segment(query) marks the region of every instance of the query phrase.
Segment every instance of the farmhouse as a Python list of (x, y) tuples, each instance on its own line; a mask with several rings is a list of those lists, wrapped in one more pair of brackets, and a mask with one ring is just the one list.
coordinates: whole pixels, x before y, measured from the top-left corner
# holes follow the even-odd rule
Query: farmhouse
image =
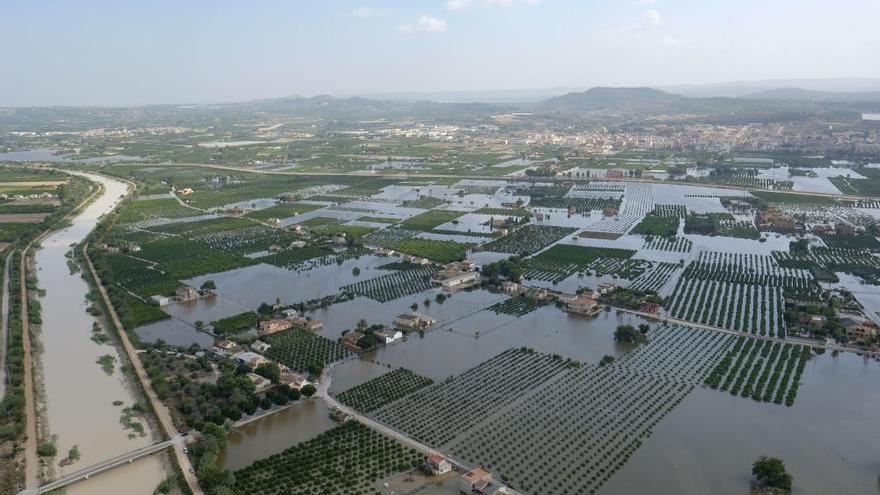
[(150, 299), (154, 302), (160, 306), (165, 306), (169, 305), (172, 301), (172, 298), (166, 296), (158, 295), (153, 295)]
[(395, 319), (395, 326), (404, 330), (421, 330), (435, 326), (437, 321), (429, 316), (418, 312), (411, 312), (399, 315)]
[(487, 482), (491, 481), (491, 473), (483, 469), (478, 467), (462, 475), (460, 482), (460, 491), (465, 494), (471, 495), (475, 493), (474, 489), (477, 483), (482, 482)]
[(291, 321), (284, 319), (273, 319), (260, 322), (258, 332), (259, 335), (266, 335), (289, 329), (293, 325)]
[(305, 376), (292, 372), (288, 371), (282, 371), (279, 377), (279, 382), (291, 388), (300, 389), (309, 383)]
[(601, 306), (599, 305), (594, 293), (582, 295), (570, 300), (565, 307), (566, 311), (577, 314), (591, 316), (596, 314), (601, 311)]
[(237, 362), (243, 363), (255, 368), (261, 364), (270, 362), (266, 358), (254, 352), (247, 351), (243, 351), (235, 354), (233, 356)]
[(426, 466), (431, 472), (435, 476), (441, 475), (451, 471), (452, 469), (451, 463), (445, 458), (438, 454), (433, 454), (426, 457)]
[(248, 373), (246, 376), (254, 383), (255, 387), (254, 391), (258, 393), (266, 390), (272, 387), (272, 382), (264, 377), (254, 373)]
[(287, 318), (288, 322), (289, 320), (292, 326), (306, 330), (312, 331), (316, 331), (320, 330), (323, 326), (322, 322), (318, 319), (314, 318), (310, 318), (302, 316), (295, 316)]
[(221, 339), (216, 342), (213, 347), (213, 350), (219, 354), (223, 354), (223, 355), (236, 353), (241, 352), (241, 348), (235, 343), (229, 340)]
[(199, 297), (199, 292), (194, 287), (184, 286), (180, 287), (176, 290), (176, 298), (178, 302), (184, 302), (194, 300)]
[(248, 346), (255, 352), (260, 353), (264, 353), (272, 346), (267, 343), (260, 340), (256, 340)]
[(387, 344), (399, 340), (403, 338), (403, 334), (401, 331), (393, 329), (385, 329), (374, 333), (374, 335), (380, 340)]
[(479, 273), (471, 271), (464, 272), (460, 270), (441, 270), (432, 278), (432, 282), (440, 285), (446, 289), (461, 288), (478, 282), (480, 278)]
[(659, 304), (650, 302), (644, 302), (640, 304), (639, 312), (655, 314), (659, 313), (660, 308)]

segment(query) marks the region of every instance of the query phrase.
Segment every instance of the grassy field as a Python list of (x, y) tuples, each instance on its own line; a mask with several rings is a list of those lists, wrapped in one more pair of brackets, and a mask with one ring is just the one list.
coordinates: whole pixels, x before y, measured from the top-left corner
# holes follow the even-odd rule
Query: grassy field
[(157, 262), (164, 271), (174, 278), (180, 280), (189, 278), (204, 274), (221, 272), (252, 265), (257, 264), (257, 261), (216, 249), (213, 249), (202, 243), (178, 238), (167, 238), (143, 245), (139, 257)]
[(399, 241), (391, 246), (394, 250), (416, 256), (423, 257), (435, 262), (444, 263), (464, 259), (469, 248), (473, 245), (444, 240), (432, 240), (417, 238), (412, 238)]
[(451, 221), (463, 215), (463, 212), (443, 210), (431, 210), (408, 219), (402, 222), (402, 226), (411, 230), (428, 231), (443, 224)]

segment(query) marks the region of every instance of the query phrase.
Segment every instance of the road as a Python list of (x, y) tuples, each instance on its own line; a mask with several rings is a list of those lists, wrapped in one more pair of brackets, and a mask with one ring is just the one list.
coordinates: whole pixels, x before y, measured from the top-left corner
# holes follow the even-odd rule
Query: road
[(10, 284), (9, 277), (11, 260), (14, 254), (14, 249), (7, 254), (4, 266), (4, 271), (2, 281), (3, 285), (2, 292), (2, 308), (0, 308), (0, 339), (0, 399), (5, 397), (8, 372), (6, 360), (9, 334), (8, 329), (9, 307), (11, 303), (10, 292), (9, 288)]
[(19, 493), (19, 495), (33, 495), (43, 493), (47, 493), (67, 486), (77, 482), (86, 480), (93, 476), (118, 467), (129, 464), (136, 460), (153, 454), (161, 451), (169, 447), (184, 443), (184, 437), (179, 435), (171, 439), (151, 445), (123, 454), (69, 474), (39, 487), (25, 490)]
[(743, 336), (763, 340), (785, 344), (806, 345), (816, 348), (822, 348), (829, 351), (849, 352), (869, 356), (879, 356), (880, 352), (876, 352), (841, 346), (831, 345), (824, 343), (793, 338), (782, 338), (764, 335), (754, 334), (693, 322), (656, 314), (642, 312), (625, 308), (613, 307), (616, 310), (675, 325), (712, 331), (735, 336)]
[[(110, 300), (109, 296), (98, 275), (92, 262), (87, 253), (88, 243), (83, 244), (83, 255), (89, 270), (101, 295), (128, 358), (138, 378), (156, 416), (168, 439), (178, 437), (178, 432), (174, 425), (169, 411), (159, 399), (138, 356), (135, 348), (131, 343), (127, 333)], [(192, 466), (184, 450), (184, 446), (182, 442), (174, 444), (175, 457), (183, 475), (190, 489), (194, 495), (204, 495), (194, 474), (191, 470)]]

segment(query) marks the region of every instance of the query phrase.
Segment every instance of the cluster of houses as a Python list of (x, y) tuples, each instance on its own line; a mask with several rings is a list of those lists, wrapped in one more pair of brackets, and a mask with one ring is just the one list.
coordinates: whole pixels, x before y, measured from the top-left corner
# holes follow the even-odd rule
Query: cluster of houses
[[(600, 313), (604, 308), (599, 302), (600, 297), (610, 293), (617, 289), (617, 285), (612, 283), (600, 283), (595, 290), (583, 293), (569, 300), (563, 308), (568, 312), (585, 316), (594, 316)], [(651, 312), (659, 312), (659, 305), (656, 310)]]
[(150, 299), (159, 306), (166, 306), (173, 303), (183, 303), (193, 301), (205, 297), (206, 292), (194, 288), (189, 286), (182, 286), (177, 288), (174, 296), (153, 295)]
[[(479, 467), (461, 474), (459, 486), (460, 493), (467, 495), (519, 495), (519, 493), (494, 480), (490, 472)], [(425, 467), (435, 476), (439, 476), (453, 471), (453, 466), (446, 458), (438, 454), (433, 454), (426, 457), (425, 462)]]
[[(212, 348), (213, 352), (219, 355), (232, 358), (238, 363), (246, 365), (254, 370), (262, 364), (271, 363), (269, 359), (265, 358), (263, 354), (272, 346), (268, 343), (258, 340), (250, 344), (249, 349), (243, 348), (239, 345), (229, 340), (221, 339), (216, 342)], [(304, 375), (294, 372), (284, 365), (279, 363), (280, 373), (278, 384), (299, 390), (304, 386), (310, 383)], [(262, 392), (272, 387), (271, 381), (255, 373), (251, 372), (246, 375), (255, 385), (255, 392)]]

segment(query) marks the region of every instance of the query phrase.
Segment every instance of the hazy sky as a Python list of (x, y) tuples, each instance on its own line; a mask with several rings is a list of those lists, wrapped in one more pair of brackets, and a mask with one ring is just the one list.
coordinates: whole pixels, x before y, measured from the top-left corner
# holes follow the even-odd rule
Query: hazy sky
[(501, 89), (609, 85), (655, 85), (783, 78), (880, 77), (880, 0), (403, 0), (399, 1), (259, 0), (69, 0), (0, 0), (0, 105), (101, 105), (231, 101), (290, 95), (343, 94), (402, 91)]

